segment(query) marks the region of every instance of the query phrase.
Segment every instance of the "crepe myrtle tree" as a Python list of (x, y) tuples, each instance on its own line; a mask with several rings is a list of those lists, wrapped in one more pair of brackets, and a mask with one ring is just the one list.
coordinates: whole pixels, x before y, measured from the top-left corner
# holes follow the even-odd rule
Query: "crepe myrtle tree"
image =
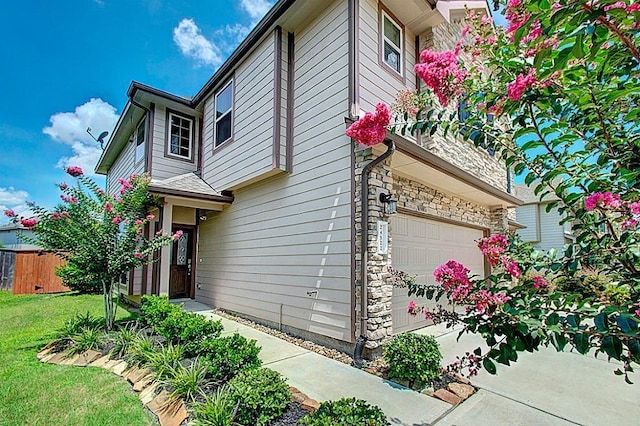
[(84, 283), (99, 282), (104, 296), (105, 317), (106, 329), (112, 329), (115, 317), (114, 293), (122, 279), (131, 269), (153, 262), (153, 253), (181, 236), (179, 232), (172, 236), (160, 231), (150, 240), (143, 235), (144, 225), (155, 219), (148, 211), (159, 204), (159, 200), (148, 192), (149, 176), (132, 174), (128, 179), (119, 178), (120, 188), (116, 193), (110, 194), (101, 189), (93, 180), (84, 175), (81, 168), (73, 166), (66, 169), (67, 173), (78, 181), (74, 186), (63, 183), (57, 185), (61, 191), (61, 203), (50, 211), (31, 202), (32, 217), (20, 217), (10, 210), (5, 210), (5, 215), (33, 232), (33, 236), (22, 234), (21, 238), (52, 252), (66, 261), (68, 267), (82, 275)]
[[(472, 375), (483, 367), (490, 373), (496, 373), (496, 362), (507, 365), (517, 360), (519, 351), (535, 351), (543, 345), (562, 350), (568, 347), (584, 355), (593, 350), (623, 363), (615, 372), (630, 382), (629, 374), (640, 361), (640, 180), (640, 52), (640, 2), (606, 0), (512, 0), (499, 2), (509, 27), (495, 26), (490, 17), (468, 13), (455, 49), (443, 52), (424, 50), (415, 69), (427, 89), (424, 93), (400, 92), (391, 110), (396, 121), (390, 122), (387, 105), (378, 105), (376, 114), (369, 113), (351, 127), (346, 134), (369, 146), (385, 139), (380, 127), (405, 134), (419, 131), (443, 137), (469, 139), (478, 147), (492, 149), (541, 198), (553, 194), (547, 210), (557, 207), (577, 238), (575, 244), (565, 246), (564, 253), (541, 252), (509, 235), (494, 235), (478, 242), (479, 248), (494, 268), (487, 278), (472, 276), (468, 268), (453, 259), (434, 270), (435, 285), (419, 285), (408, 273), (393, 271), (396, 282), (407, 287), (410, 294), (436, 300), (444, 294), (450, 305), (429, 310), (412, 300), (407, 310), (441, 322), (463, 325), (463, 332), (479, 333), (489, 346), (461, 356), (451, 368), (459, 370), (467, 367)], [(466, 306), (464, 310), (450, 308), (456, 305)]]

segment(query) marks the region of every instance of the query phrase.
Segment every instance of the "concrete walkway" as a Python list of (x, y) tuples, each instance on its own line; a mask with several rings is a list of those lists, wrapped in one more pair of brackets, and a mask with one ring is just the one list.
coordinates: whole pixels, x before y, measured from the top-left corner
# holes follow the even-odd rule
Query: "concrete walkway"
[[(382, 408), (393, 425), (492, 425), (637, 425), (640, 421), (640, 375), (636, 374), (637, 385), (626, 385), (623, 380), (611, 373), (617, 366), (602, 360), (569, 353), (557, 353), (552, 350), (544, 350), (540, 353), (520, 355), (518, 363), (511, 367), (498, 366), (498, 375), (492, 376), (483, 371), (471, 381), (482, 389), (457, 407), (410, 390), (231, 320), (214, 315), (210, 307), (188, 299), (183, 305), (186, 310), (200, 313), (214, 320), (221, 320), (224, 327), (223, 336), (237, 332), (249, 339), (255, 339), (262, 348), (260, 355), (264, 365), (283, 374), (289, 383), (319, 402), (349, 397), (363, 399)], [(454, 360), (455, 356), (478, 347), (482, 340), (474, 336), (465, 336), (460, 342), (456, 341), (457, 333), (440, 327), (428, 327), (420, 332), (436, 336), (444, 356), (443, 365)]]

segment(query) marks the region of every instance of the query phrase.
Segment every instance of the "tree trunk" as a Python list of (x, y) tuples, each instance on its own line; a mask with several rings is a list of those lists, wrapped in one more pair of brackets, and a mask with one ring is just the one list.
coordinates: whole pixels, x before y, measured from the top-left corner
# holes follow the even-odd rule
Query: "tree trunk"
[(108, 331), (111, 331), (113, 327), (115, 318), (114, 312), (113, 297), (113, 278), (108, 285), (104, 280), (103, 283), (104, 307), (105, 307), (105, 324)]

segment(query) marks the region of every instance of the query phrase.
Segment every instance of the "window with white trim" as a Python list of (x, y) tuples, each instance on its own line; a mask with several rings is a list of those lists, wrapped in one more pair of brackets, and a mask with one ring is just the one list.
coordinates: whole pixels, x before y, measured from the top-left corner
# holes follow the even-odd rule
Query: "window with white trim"
[(219, 146), (226, 142), (232, 138), (233, 114), (233, 81), (231, 81), (222, 89), (215, 94), (215, 111), (214, 142), (214, 148)]
[(189, 160), (192, 160), (193, 124), (193, 120), (182, 116), (171, 113), (169, 113), (169, 144), (168, 151), (169, 155), (178, 157)]
[(136, 145), (135, 152), (135, 164), (142, 160), (145, 156), (146, 146), (146, 119), (143, 119), (138, 125), (135, 132), (135, 141)]
[(382, 48), (383, 62), (396, 72), (401, 75), (403, 74), (403, 32), (401, 27), (386, 13), (382, 10)]

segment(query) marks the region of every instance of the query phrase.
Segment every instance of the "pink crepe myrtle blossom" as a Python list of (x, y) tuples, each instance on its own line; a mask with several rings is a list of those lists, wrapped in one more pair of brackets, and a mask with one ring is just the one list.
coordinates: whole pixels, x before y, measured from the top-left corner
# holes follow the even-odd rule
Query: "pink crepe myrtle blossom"
[(354, 139), (359, 143), (366, 146), (372, 146), (383, 142), (386, 136), (387, 128), (391, 121), (391, 115), (386, 104), (382, 103), (376, 104), (376, 113), (367, 112), (364, 116), (352, 124), (346, 131), (346, 135)]
[(434, 272), (434, 277), (437, 282), (442, 285), (449, 298), (457, 302), (461, 302), (464, 301), (471, 291), (473, 285), (468, 276), (470, 270), (463, 265), (453, 260), (451, 260), (446, 263), (439, 266)]
[(155, 234), (156, 237), (160, 236), (164, 233), (163, 232), (162, 230), (158, 230)]
[(143, 229), (141, 228), (140, 228), (136, 230), (136, 233), (140, 235), (143, 233)]
[(34, 228), (34, 227), (37, 223), (37, 219), (35, 218), (31, 218), (27, 219), (21, 219), (20, 222), (23, 227), (30, 230)]
[(143, 223), (144, 222), (140, 219), (138, 219), (134, 222), (136, 226), (141, 226)]
[(533, 286), (536, 290), (544, 290), (548, 288), (548, 284), (545, 279), (541, 276), (535, 276), (532, 278)]
[(51, 220), (57, 220), (61, 219), (61, 215), (57, 212), (53, 212), (51, 215)]
[(627, 207), (628, 207), (632, 214), (636, 215), (640, 215), (640, 202), (630, 202), (632, 203), (628, 203)]
[(502, 256), (502, 264), (505, 271), (507, 273), (516, 279), (520, 278), (522, 272), (519, 265), (515, 260), (510, 258), (506, 256)]
[(446, 107), (452, 98), (461, 94), (463, 89), (462, 84), (467, 76), (467, 71), (460, 66), (456, 53), (450, 50), (438, 52), (427, 49), (421, 53), (420, 58), (421, 62), (415, 65), (414, 70), (419, 77), (424, 81), (427, 86), (431, 88), (441, 104)]
[(500, 262), (501, 258), (509, 244), (508, 238), (502, 234), (496, 234), (489, 237), (482, 238), (478, 243), (478, 246), (483, 255), (485, 256), (492, 266), (496, 266)]
[(172, 237), (174, 241), (177, 241), (183, 235), (183, 231), (179, 230), (178, 230)]
[(619, 208), (622, 204), (622, 202), (619, 195), (609, 192), (596, 192), (585, 198), (585, 210), (590, 211), (600, 207), (607, 209), (612, 208), (612, 209)]
[(142, 258), (142, 254), (137, 252), (135, 254), (134, 252), (134, 257), (138, 259), (141, 259)]
[(66, 172), (73, 177), (83, 176), (83, 170), (78, 166), (70, 166), (66, 168)]
[(537, 82), (533, 69), (531, 69), (527, 75), (521, 74), (517, 75), (515, 80), (507, 85), (507, 93), (509, 100), (516, 101), (521, 99), (525, 91)]
[(625, 10), (628, 13), (640, 12), (640, 3), (633, 3), (626, 7)]
[(414, 301), (410, 301), (407, 308), (408, 309), (408, 313), (412, 316), (416, 316), (418, 311), (416, 305)]
[(150, 214), (146, 216), (146, 219), (150, 221), (154, 220), (155, 218), (156, 217), (152, 214)]
[(68, 188), (68, 185), (67, 184), (63, 182), (63, 183), (58, 184), (58, 187), (62, 190), (64, 190)]
[(106, 202), (104, 206), (104, 210), (110, 213), (113, 213), (113, 208), (110, 202)]
[(496, 307), (503, 305), (511, 298), (503, 292), (497, 293), (493, 293), (487, 290), (479, 290), (478, 292), (473, 294), (469, 297), (472, 301), (474, 303), (474, 307), (477, 312), (481, 314), (486, 314), (494, 312)]
[(10, 209), (6, 209), (4, 210), (4, 214), (6, 217), (13, 218), (17, 216), (17, 215), (14, 210)]
[(466, 24), (462, 29), (461, 34), (462, 37), (466, 37), (468, 34), (471, 28), (470, 25)]
[(604, 11), (608, 11), (614, 9), (623, 9), (627, 8), (627, 4), (622, 1), (619, 1), (612, 4), (608, 5), (604, 7)]
[(119, 214), (116, 214), (114, 218), (112, 219), (111, 223), (116, 224), (118, 224), (123, 221), (122, 220)]
[(625, 219), (621, 224), (621, 229), (623, 230), (632, 229), (636, 229), (636, 228), (640, 222), (639, 223), (638, 219), (632, 218), (628, 218), (630, 219)]
[(69, 218), (71, 217), (69, 213), (67, 211), (63, 211), (60, 213), (61, 217)]
[(638, 306), (637, 304), (637, 309), (635, 311), (636, 316), (640, 317), (640, 303)]

